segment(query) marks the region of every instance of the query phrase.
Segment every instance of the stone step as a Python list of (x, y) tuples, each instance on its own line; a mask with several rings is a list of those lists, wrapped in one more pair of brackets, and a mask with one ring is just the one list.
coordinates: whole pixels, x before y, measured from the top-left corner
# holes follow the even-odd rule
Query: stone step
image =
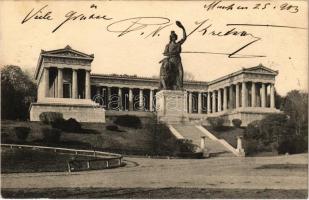
[(211, 139), (201, 131), (195, 126), (197, 125), (181, 124), (176, 124), (178, 125), (173, 125), (173, 126), (179, 133), (181, 135), (186, 139), (191, 140), (193, 144), (194, 144), (200, 147), (201, 142), (201, 138), (202, 136), (206, 136), (205, 140), (205, 144), (207, 150), (208, 149), (210, 154), (212, 157), (217, 156), (224, 157), (231, 156), (235, 156), (230, 150), (225, 147), (219, 142)]

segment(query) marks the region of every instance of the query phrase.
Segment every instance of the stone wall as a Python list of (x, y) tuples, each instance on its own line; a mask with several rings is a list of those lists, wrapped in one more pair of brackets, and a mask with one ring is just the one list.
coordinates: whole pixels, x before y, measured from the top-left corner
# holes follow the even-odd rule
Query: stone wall
[(59, 112), (63, 114), (64, 119), (74, 118), (75, 119), (79, 122), (94, 122), (105, 123), (105, 110), (99, 107), (97, 107), (89, 105), (69, 105), (61, 104), (39, 103), (35, 103), (31, 105), (30, 112), (30, 121), (40, 121), (39, 116), (42, 112)]

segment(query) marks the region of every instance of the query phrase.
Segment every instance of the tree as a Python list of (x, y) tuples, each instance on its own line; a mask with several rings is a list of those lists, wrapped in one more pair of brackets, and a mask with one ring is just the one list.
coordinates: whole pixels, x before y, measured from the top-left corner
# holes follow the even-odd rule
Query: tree
[(295, 126), (295, 131), (296, 135), (305, 134), (307, 134), (308, 114), (308, 93), (299, 91), (300, 90), (293, 90), (289, 92), (288, 92), (286, 96), (283, 101), (281, 109), (288, 115), (291, 121)]
[(275, 105), (276, 109), (282, 109), (284, 97), (283, 97), (279, 94), (278, 93), (275, 89)]
[(14, 120), (17, 119), (26, 120), (29, 116), (29, 107), (31, 102), (35, 101), (37, 89), (36, 84), (32, 82), (30, 78), (22, 71), (20, 67), (12, 65), (8, 65), (1, 68), (1, 119), (10, 119)]

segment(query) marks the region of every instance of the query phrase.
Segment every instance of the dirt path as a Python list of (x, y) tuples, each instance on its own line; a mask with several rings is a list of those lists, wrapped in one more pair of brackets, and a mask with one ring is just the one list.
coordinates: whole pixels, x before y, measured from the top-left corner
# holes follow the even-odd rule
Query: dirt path
[(181, 187), (192, 188), (214, 188), (247, 189), (307, 189), (307, 154), (272, 157), (238, 158), (225, 157), (227, 158), (195, 159), (159, 159), (137, 158), (126, 158), (128, 165), (122, 168), (86, 172), (66, 173), (40, 173), (2, 174), (2, 188), (41, 188), (82, 187), (131, 188), (143, 187), (152, 188)]

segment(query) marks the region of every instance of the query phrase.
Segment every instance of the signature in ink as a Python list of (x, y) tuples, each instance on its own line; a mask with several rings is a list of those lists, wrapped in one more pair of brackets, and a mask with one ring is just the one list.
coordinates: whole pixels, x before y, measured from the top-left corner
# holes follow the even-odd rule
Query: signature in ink
[[(145, 34), (145, 38), (152, 36), (152, 37), (161, 35), (159, 33), (159, 32), (167, 27), (171, 26), (170, 19), (162, 17), (133, 17), (135, 18), (122, 19), (124, 20), (117, 21), (110, 24), (106, 27), (107, 31), (111, 32), (118, 33), (118, 37), (121, 37), (131, 32), (135, 32), (139, 31), (140, 36)], [(151, 29), (150, 32), (146, 33), (146, 29), (149, 29), (147, 28)]]

